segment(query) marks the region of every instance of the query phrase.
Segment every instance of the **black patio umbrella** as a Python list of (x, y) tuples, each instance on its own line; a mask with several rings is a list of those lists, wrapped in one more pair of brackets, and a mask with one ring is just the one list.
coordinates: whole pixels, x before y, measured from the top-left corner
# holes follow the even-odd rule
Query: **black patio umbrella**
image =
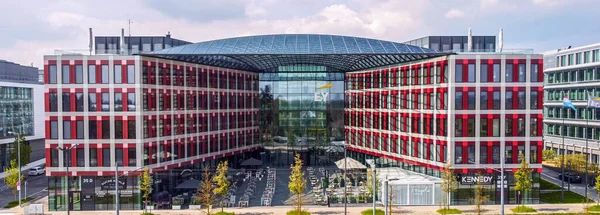
[(197, 189), (199, 186), (201, 182), (195, 179), (190, 179), (183, 182), (175, 187), (177, 189)]
[(251, 159), (248, 159), (244, 161), (239, 165), (243, 166), (261, 166), (263, 162), (259, 160), (254, 158), (249, 158)]

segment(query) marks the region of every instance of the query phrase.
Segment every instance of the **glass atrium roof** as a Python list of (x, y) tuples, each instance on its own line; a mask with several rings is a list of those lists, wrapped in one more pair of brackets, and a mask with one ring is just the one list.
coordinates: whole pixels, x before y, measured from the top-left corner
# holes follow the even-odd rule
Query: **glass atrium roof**
[(257, 72), (277, 72), (278, 66), (305, 64), (326, 66), (328, 71), (341, 72), (353, 71), (407, 62), (439, 56), (448, 55), (448, 53), (443, 53), (435, 50), (394, 42), (364, 38), (346, 36), (307, 34), (277, 34), (239, 37), (215, 40), (184, 45), (142, 54), (142, 55), (206, 65)]

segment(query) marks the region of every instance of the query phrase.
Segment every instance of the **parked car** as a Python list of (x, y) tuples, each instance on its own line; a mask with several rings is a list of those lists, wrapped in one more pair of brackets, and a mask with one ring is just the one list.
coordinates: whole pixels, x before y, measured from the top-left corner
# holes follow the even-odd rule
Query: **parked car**
[(579, 175), (567, 172), (567, 173), (564, 174), (564, 176), (561, 174), (558, 175), (558, 179), (573, 183), (581, 183), (582, 181), (582, 177)]
[(45, 173), (45, 169), (42, 167), (34, 167), (30, 169), (28, 175), (30, 176), (34, 176), (41, 175)]

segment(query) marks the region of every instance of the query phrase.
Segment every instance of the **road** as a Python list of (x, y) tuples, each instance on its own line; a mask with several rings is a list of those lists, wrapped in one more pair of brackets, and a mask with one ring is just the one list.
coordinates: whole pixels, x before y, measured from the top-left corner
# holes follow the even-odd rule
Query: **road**
[[(541, 173), (542, 179), (543, 179), (559, 186), (560, 187), (561, 186), (561, 182), (558, 178), (559, 172), (556, 172), (551, 170), (547, 168), (543, 168), (543, 172)], [(582, 182), (584, 183), (573, 183), (569, 186), (571, 191), (579, 194), (580, 195), (585, 196), (585, 181)], [(598, 193), (599, 192), (592, 187), (588, 187), (588, 192), (589, 198), (595, 200), (593, 201), (599, 202)], [(568, 183), (565, 181), (564, 187), (566, 192), (568, 188)]]
[[(25, 179), (27, 182), (27, 196), (40, 197), (46, 196), (48, 192), (44, 190), (48, 187), (48, 180), (47, 176), (43, 175), (37, 176), (28, 176), (26, 170), (22, 173), (25, 174)], [(0, 192), (0, 208), (3, 207), (11, 201), (15, 200), (12, 190), (7, 190)], [(25, 188), (22, 191), (22, 198), (25, 198)], [(18, 197), (18, 192), (17, 195)], [(1, 213), (1, 208), (0, 211)]]

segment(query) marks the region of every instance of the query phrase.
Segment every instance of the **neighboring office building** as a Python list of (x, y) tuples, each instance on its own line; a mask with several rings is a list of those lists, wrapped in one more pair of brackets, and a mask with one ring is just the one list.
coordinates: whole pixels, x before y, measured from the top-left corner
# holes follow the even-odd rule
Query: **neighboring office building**
[[(600, 145), (600, 109), (592, 108), (587, 107), (588, 94), (596, 97), (600, 96), (600, 43), (591, 45), (560, 50), (544, 56), (549, 58), (553, 58), (555, 63), (549, 68), (544, 71), (545, 76), (544, 119), (544, 139), (546, 148), (555, 151), (557, 155), (568, 154), (586, 154), (586, 141), (591, 152), (589, 158), (592, 163), (599, 163)], [(569, 108), (564, 108), (562, 101), (565, 96), (569, 98), (577, 109), (576, 111)]]
[[(362, 161), (369, 158), (379, 160), (382, 166), (397, 166), (411, 171), (439, 177), (446, 162), (450, 163), (459, 176), (459, 189), (472, 189), (475, 185), (472, 178), (480, 170), (486, 176), (494, 176), (491, 181), (484, 182), (484, 186), (493, 192), (486, 204), (500, 204), (499, 174), (491, 169), (500, 169), (501, 154), (504, 153), (508, 189), (506, 193), (506, 204), (516, 204), (518, 199), (514, 192), (515, 180), (512, 171), (520, 166), (520, 154), (524, 154), (526, 160), (535, 171), (532, 176), (534, 184), (539, 183), (541, 169), (542, 127), (543, 60), (541, 55), (517, 53), (491, 53), (463, 52), (457, 54), (403, 64), (380, 67), (346, 74), (346, 139), (350, 156)], [(469, 192), (454, 192), (451, 198), (451, 204), (471, 204)], [(534, 186), (533, 190), (525, 194), (526, 203), (539, 203), (539, 190)]]
[(2, 60), (0, 60), (0, 172), (4, 171), (6, 167), (10, 166), (10, 154), (12, 150), (18, 150), (14, 144), (15, 137), (7, 132), (21, 133), (25, 135), (27, 143), (32, 146), (32, 153), (29, 161), (35, 161), (44, 158), (45, 154), (43, 150), (44, 146), (44, 111), (42, 106), (43, 96), (43, 85), (38, 80), (38, 69), (34, 67), (25, 66)]

